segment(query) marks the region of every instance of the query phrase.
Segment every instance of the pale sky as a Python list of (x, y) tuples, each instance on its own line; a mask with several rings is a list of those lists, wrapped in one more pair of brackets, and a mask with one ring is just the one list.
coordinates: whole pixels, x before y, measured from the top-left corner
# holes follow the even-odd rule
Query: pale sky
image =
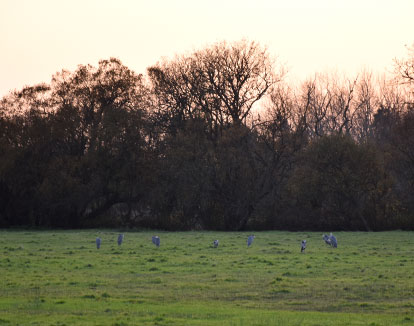
[(96, 66), (99, 60), (117, 56), (127, 67), (138, 73), (145, 73), (147, 68), (164, 57), (172, 58), (177, 54), (190, 53), (218, 41), (237, 41), (244, 38), (268, 47), (269, 53), (285, 64), (289, 71), (289, 78), (303, 80), (316, 73), (335, 71), (352, 76), (363, 69), (381, 73), (392, 69), (393, 59), (404, 57), (407, 52), (405, 46), (414, 44), (414, 0), (252, 0), (164, 0), (118, 0), (114, 1), (96, 0), (0, 0), (0, 97), (6, 95), (9, 91), (42, 82), (50, 82), (52, 75), (63, 69), (74, 71), (78, 64), (90, 64)]

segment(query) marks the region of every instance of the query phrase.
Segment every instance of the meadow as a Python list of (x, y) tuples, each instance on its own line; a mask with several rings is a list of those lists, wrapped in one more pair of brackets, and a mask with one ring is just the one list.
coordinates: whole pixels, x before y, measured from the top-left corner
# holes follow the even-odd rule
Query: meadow
[[(124, 244), (117, 246), (118, 230), (46, 231), (16, 230), (0, 230), (0, 325), (109, 325), (113, 326), (140, 325), (384, 325), (414, 325), (414, 233), (401, 231), (370, 233), (358, 232), (337, 232), (338, 248), (331, 248), (322, 241), (322, 232), (254, 232), (256, 237), (251, 247), (247, 249), (246, 240), (249, 233), (239, 232), (183, 232), (125, 231)], [(150, 240), (155, 233), (161, 237), (161, 245), (158, 249)], [(300, 254), (300, 241), (307, 239), (307, 252)], [(101, 248), (96, 250), (95, 239), (98, 235), (102, 240)], [(212, 241), (219, 239), (219, 248), (213, 248)]]

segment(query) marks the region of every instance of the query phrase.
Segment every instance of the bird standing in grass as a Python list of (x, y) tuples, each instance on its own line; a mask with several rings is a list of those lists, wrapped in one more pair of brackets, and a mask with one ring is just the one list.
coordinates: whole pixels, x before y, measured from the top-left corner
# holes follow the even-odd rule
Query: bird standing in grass
[(325, 242), (327, 244), (335, 248), (337, 248), (337, 240), (335, 236), (331, 233), (330, 234), (330, 235), (323, 234), (325, 235), (323, 235), (323, 239)]
[(124, 234), (119, 234), (117, 241), (118, 245), (121, 245), (123, 241), (124, 237)]
[(250, 235), (247, 240), (247, 246), (250, 247), (253, 242), (253, 241), (255, 237), (254, 235)]
[(330, 236), (329, 236), (325, 234), (323, 234), (323, 237), (322, 237), (326, 244), (331, 245), (332, 245), (331, 242)]
[(329, 238), (330, 236), (331, 245), (332, 247), (337, 248), (337, 240), (335, 236), (331, 233), (330, 234)]
[(301, 245), (301, 253), (305, 252), (306, 246), (306, 240), (302, 240)]
[(214, 240), (213, 243), (214, 248), (217, 248), (219, 244), (219, 241), (218, 240)]
[(153, 244), (155, 244), (158, 248), (160, 245), (160, 238), (157, 236), (152, 236), (152, 240)]
[(96, 239), (96, 243), (97, 249), (100, 249), (101, 241), (100, 237), (97, 237)]

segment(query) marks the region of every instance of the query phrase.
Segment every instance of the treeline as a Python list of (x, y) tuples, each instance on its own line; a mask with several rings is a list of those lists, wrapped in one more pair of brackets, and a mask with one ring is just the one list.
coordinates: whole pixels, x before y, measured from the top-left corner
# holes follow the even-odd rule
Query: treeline
[(414, 229), (414, 55), (410, 54), (406, 60), (396, 61), (394, 80), (380, 80), (365, 72), (353, 79), (319, 74), (296, 87), (284, 82), (284, 71), (258, 43), (243, 41), (235, 43), (218, 43), (190, 54), (163, 61), (148, 69), (146, 75), (136, 74), (114, 58), (100, 61), (98, 67), (80, 65), (76, 71), (56, 73), (50, 84), (36, 85), (12, 92), (0, 101), (0, 227), (21, 226), (48, 227), (143, 227), (175, 230), (204, 229), (228, 230), (266, 229), (311, 230), (363, 230)]

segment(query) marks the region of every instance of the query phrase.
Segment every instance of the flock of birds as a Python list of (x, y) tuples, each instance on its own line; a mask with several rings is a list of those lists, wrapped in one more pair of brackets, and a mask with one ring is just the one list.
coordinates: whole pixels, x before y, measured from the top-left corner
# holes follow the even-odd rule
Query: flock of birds
[[(334, 248), (337, 248), (337, 240), (335, 236), (331, 233), (330, 234), (330, 235), (323, 234), (322, 238), (325, 242), (327, 244)], [(152, 236), (152, 242), (155, 246), (159, 247), (160, 245), (160, 240), (159, 236)], [(251, 246), (255, 237), (254, 235), (250, 235), (247, 239), (247, 247)], [(301, 244), (301, 253), (305, 252), (307, 241), (302, 239)], [(117, 242), (119, 246), (121, 245), (124, 239), (124, 234), (119, 234), (118, 237)], [(101, 239), (102, 238), (98, 237), (96, 239), (96, 243), (97, 249), (100, 249), (101, 243)], [(216, 248), (219, 246), (219, 239), (218, 241), (217, 239), (213, 241), (213, 247)]]

